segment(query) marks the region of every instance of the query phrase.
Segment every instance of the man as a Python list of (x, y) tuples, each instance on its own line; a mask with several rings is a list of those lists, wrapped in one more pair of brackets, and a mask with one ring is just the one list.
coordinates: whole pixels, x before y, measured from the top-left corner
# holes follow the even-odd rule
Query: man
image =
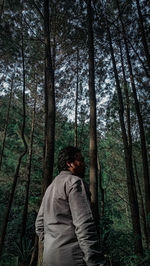
[(60, 151), (58, 162), (58, 166), (59, 174), (47, 189), (42, 201), (42, 202), (36, 221), (36, 232), (41, 240), (44, 244), (43, 263), (44, 266), (97, 266), (104, 265), (98, 245), (98, 239), (95, 225), (90, 206), (90, 204), (82, 178), (84, 176), (85, 166), (84, 160), (79, 149), (71, 146), (69, 146)]

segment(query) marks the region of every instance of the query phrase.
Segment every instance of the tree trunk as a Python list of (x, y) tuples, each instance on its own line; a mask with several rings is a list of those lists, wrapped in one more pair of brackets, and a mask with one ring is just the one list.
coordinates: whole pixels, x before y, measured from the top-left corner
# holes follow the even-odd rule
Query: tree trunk
[(4, 0), (0, 0), (0, 21), (3, 13), (4, 7)]
[(131, 150), (132, 153), (132, 140), (131, 131), (130, 116), (130, 102), (129, 97), (128, 86), (125, 73), (124, 62), (123, 58), (122, 49), (121, 41), (119, 38), (119, 45), (121, 58), (121, 62), (123, 77), (124, 84), (124, 88), (126, 103), (126, 111), (127, 131), (128, 140), (128, 144)]
[(104, 215), (104, 201), (105, 197), (104, 199), (105, 195), (105, 190), (103, 189), (102, 182), (102, 175), (101, 166), (99, 158), (97, 160), (98, 171), (99, 181), (100, 194), (101, 198), (100, 213), (100, 217), (103, 217)]
[(141, 33), (143, 46), (144, 48), (146, 58), (148, 63), (149, 68), (150, 70), (150, 55), (148, 46), (146, 38), (146, 34), (145, 33), (143, 19), (140, 6), (139, 0), (136, 0), (137, 10), (138, 10), (139, 22)]
[(23, 36), (23, 32), (22, 35), (22, 45), (21, 49), (22, 55), (23, 75), (23, 121), (21, 134), (22, 140), (24, 144), (24, 150), (20, 156), (18, 160), (18, 162), (15, 173), (12, 186), (11, 193), (9, 199), (8, 205), (5, 216), (2, 228), (1, 238), (0, 239), (0, 257), (1, 255), (4, 243), (6, 232), (8, 221), (9, 215), (11, 208), (14, 196), (14, 194), (18, 178), (19, 174), (20, 167), (22, 159), (26, 153), (27, 151), (27, 144), (24, 136), (25, 126), (26, 119), (25, 102), (25, 90), (26, 86), (25, 81), (25, 70), (24, 53), (24, 47)]
[[(81, 125), (81, 129), (80, 134), (78, 138), (78, 146), (81, 147), (83, 143), (84, 137), (83, 133), (84, 134), (85, 120), (85, 115), (81, 114), (81, 119), (80, 123)], [(82, 105), (81, 107), (81, 113), (82, 111)]]
[(144, 206), (143, 197), (141, 188), (138, 175), (136, 163), (135, 158), (134, 160), (134, 165), (135, 173), (137, 184), (139, 195), (140, 204), (141, 210), (141, 215), (143, 223), (143, 229), (146, 242), (147, 248), (148, 246), (148, 236), (146, 222), (146, 218)]
[[(44, 150), (43, 171), (42, 196), (42, 198), (44, 194), (46, 189), (50, 184), (52, 182), (53, 176), (54, 155), (55, 139), (55, 99), (54, 78), (54, 73), (55, 61), (54, 63), (55, 55), (55, 50), (53, 46), (53, 57), (51, 54), (50, 32), (50, 26), (49, 5), (49, 0), (44, 0), (44, 6), (43, 4), (44, 14), (44, 31), (45, 53), (45, 139)], [(43, 250), (41, 242), (39, 240), (38, 253), (38, 265), (41, 265), (42, 260), (42, 256)], [(55, 43), (54, 35), (53, 39)]]
[(52, 37), (53, 41), (52, 42), (52, 64), (53, 72), (55, 72), (55, 69), (56, 65), (55, 67), (56, 59), (56, 25), (57, 9), (57, 1), (55, 1), (53, 11), (53, 21), (51, 21), (51, 25)]
[(121, 89), (119, 80), (118, 75), (114, 53), (113, 49), (111, 36), (108, 24), (107, 22), (107, 29), (111, 54), (114, 72), (118, 97), (119, 105), (119, 116), (122, 134), (122, 136), (124, 147), (125, 159), (127, 175), (127, 185), (129, 198), (131, 213), (133, 231), (135, 235), (135, 253), (140, 256), (143, 254), (143, 250), (142, 243), (141, 234), (140, 221), (138, 203), (136, 191), (135, 186), (135, 182), (133, 169), (132, 162), (132, 156), (130, 148), (129, 150), (128, 141), (124, 120), (124, 107), (123, 102)]
[(98, 209), (98, 188), (97, 167), (97, 146), (96, 125), (96, 106), (95, 85), (95, 79), (94, 58), (94, 48), (93, 27), (93, 17), (92, 13), (91, 0), (87, 0), (87, 7), (88, 27), (88, 40), (89, 60), (89, 85), (90, 105), (90, 183), (91, 199), (91, 203), (93, 208), (93, 212), (95, 219), (97, 225), (99, 220)]
[(143, 67), (144, 70), (147, 77), (150, 78), (150, 73), (149, 73), (147, 68), (146, 68), (145, 64), (139, 55), (136, 49), (129, 39), (128, 37), (128, 41), (132, 49), (136, 55), (140, 62)]
[(43, 245), (40, 240), (38, 243), (38, 259), (37, 266), (42, 266), (43, 264)]
[(7, 113), (6, 119), (6, 123), (4, 131), (3, 139), (2, 143), (2, 147), (0, 157), (0, 171), (1, 171), (3, 156), (5, 147), (5, 143), (7, 134), (7, 130), (9, 121), (9, 117), (11, 104), (12, 96), (13, 88), (14, 74), (12, 76), (11, 85), (10, 94)]
[[(129, 99), (127, 83), (126, 78), (124, 64), (122, 52), (121, 40), (119, 43), (121, 56), (121, 62), (123, 75), (124, 83), (124, 87), (126, 99), (127, 117), (127, 121), (128, 139), (128, 143), (131, 154), (132, 157), (132, 138), (131, 133), (130, 116), (130, 103)], [(138, 187), (139, 195), (140, 198), (141, 214), (143, 222), (144, 232), (145, 237), (146, 241), (147, 245), (148, 243), (148, 237), (146, 225), (146, 220), (144, 206), (142, 195), (142, 194), (139, 182), (138, 175), (137, 171), (136, 164), (135, 160), (132, 161), (134, 161), (135, 175)]]
[(38, 236), (36, 235), (35, 234), (34, 247), (31, 258), (29, 266), (37, 266), (38, 256)]
[(77, 147), (77, 125), (78, 127), (77, 122), (78, 106), (78, 95), (79, 79), (79, 68), (78, 70), (79, 66), (79, 50), (77, 46), (77, 66), (76, 73), (77, 77), (76, 86), (76, 91), (75, 106), (75, 117), (74, 132), (74, 146)]
[[(142, 116), (140, 110), (140, 108), (137, 96), (135, 84), (133, 74), (131, 62), (129, 52), (128, 46), (125, 29), (123, 21), (121, 15), (121, 13), (118, 0), (117, 0), (117, 4), (118, 8), (120, 21), (122, 26), (123, 35), (126, 51), (127, 60), (129, 69), (131, 83), (133, 94), (135, 105), (138, 121), (140, 131), (141, 147), (142, 152), (143, 168), (144, 181), (145, 191), (145, 201), (146, 207), (147, 221), (150, 214), (150, 187), (149, 170), (148, 165), (147, 150), (146, 146), (145, 133), (144, 129)], [(148, 223), (147, 223), (149, 239), (150, 242), (150, 222)]]
[(54, 81), (54, 71), (52, 61), (51, 50), (50, 39), (50, 35), (49, 14), (49, 0), (44, 0), (44, 28), (45, 50), (45, 142), (44, 153), (43, 174), (43, 179), (42, 196), (48, 186), (52, 181), (53, 175), (54, 154), (55, 132), (55, 102)]
[(34, 134), (35, 118), (36, 106), (37, 90), (37, 86), (36, 84), (36, 89), (34, 99), (34, 103), (32, 119), (31, 133), (30, 138), (29, 156), (28, 159), (28, 169), (27, 174), (26, 189), (25, 202), (23, 212), (22, 221), (21, 230), (20, 241), (22, 247), (23, 236), (24, 237), (26, 229), (27, 216), (28, 210), (29, 191), (30, 185), (31, 168), (32, 154), (33, 140)]

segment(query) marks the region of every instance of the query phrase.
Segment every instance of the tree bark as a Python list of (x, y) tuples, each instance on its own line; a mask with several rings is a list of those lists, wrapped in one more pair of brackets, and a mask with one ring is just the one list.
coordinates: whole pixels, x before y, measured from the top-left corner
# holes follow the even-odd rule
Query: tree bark
[(113, 49), (111, 36), (108, 24), (108, 21), (107, 23), (107, 30), (110, 48), (113, 66), (116, 83), (119, 105), (119, 116), (122, 134), (122, 136), (124, 148), (125, 159), (127, 176), (127, 185), (129, 198), (131, 213), (133, 231), (135, 235), (135, 251), (136, 255), (141, 256), (142, 256), (143, 252), (142, 241), (141, 234), (140, 221), (138, 203), (135, 185), (134, 172), (133, 173), (132, 159), (131, 150), (129, 149), (128, 142), (124, 120), (124, 107), (123, 102), (121, 89), (119, 80), (118, 75), (114, 53)]
[(88, 27), (88, 42), (89, 62), (89, 86), (90, 106), (90, 184), (91, 198), (91, 202), (96, 223), (97, 225), (99, 220), (98, 209), (98, 187), (97, 166), (97, 144), (96, 123), (96, 106), (95, 85), (95, 79), (94, 58), (94, 48), (93, 27), (93, 17), (91, 4), (91, 0), (87, 0), (87, 7)]
[(74, 146), (77, 147), (77, 125), (78, 127), (77, 122), (78, 106), (78, 94), (79, 88), (78, 90), (79, 86), (79, 50), (77, 46), (77, 64), (76, 73), (77, 77), (76, 86), (76, 91), (75, 106), (75, 117), (74, 132)]
[(146, 34), (145, 33), (143, 19), (140, 6), (139, 0), (136, 0), (137, 10), (138, 10), (139, 22), (141, 33), (143, 46), (144, 48), (145, 54), (149, 68), (150, 70), (150, 55), (148, 46), (146, 38)]
[[(55, 50), (53, 46), (53, 57), (51, 54), (50, 30), (50, 24), (49, 7), (50, 1), (48, 0), (44, 0), (44, 6), (43, 4), (44, 14), (44, 32), (45, 54), (45, 85), (44, 89), (45, 93), (45, 140), (44, 149), (43, 170), (43, 178), (42, 189), (41, 198), (42, 198), (44, 194), (46, 189), (50, 184), (52, 182), (53, 176), (54, 154), (55, 142), (55, 97), (54, 78), (55, 56)], [(39, 240), (38, 247), (38, 265), (41, 265), (42, 259), (43, 254), (42, 245)], [(32, 264), (34, 263), (34, 259), (32, 257)], [(55, 39), (53, 35), (53, 40), (55, 44)], [(36, 261), (36, 256), (35, 259)]]
[(133, 46), (131, 42), (128, 37), (128, 41), (133, 51), (139, 60), (141, 64), (142, 65), (144, 70), (147, 77), (150, 78), (150, 73), (148, 72), (148, 68), (146, 68), (145, 64), (139, 55), (136, 49), (135, 47), (134, 49), (134, 44)]
[(4, 5), (4, 0), (0, 0), (0, 20), (1, 22), (2, 13), (3, 15)]
[(22, 245), (23, 237), (25, 236), (26, 228), (27, 217), (28, 209), (29, 191), (30, 185), (31, 167), (32, 157), (33, 139), (34, 135), (35, 117), (36, 110), (36, 106), (37, 90), (37, 85), (36, 83), (36, 87), (34, 99), (34, 103), (32, 119), (31, 131), (30, 140), (29, 154), (28, 161), (28, 169), (27, 174), (26, 189), (25, 200), (23, 212), (22, 221), (21, 229), (20, 240), (21, 245)]
[(105, 190), (103, 189), (102, 182), (102, 175), (101, 166), (99, 158), (97, 160), (98, 169), (99, 183), (100, 192), (101, 198), (100, 213), (100, 217), (103, 217), (104, 215), (104, 205), (105, 201), (104, 203), (105, 197)]
[(43, 245), (40, 240), (39, 242), (38, 240), (38, 259), (37, 266), (42, 266), (43, 264)]
[(54, 72), (51, 53), (50, 37), (49, 12), (49, 0), (44, 0), (44, 28), (45, 50), (45, 141), (44, 154), (43, 173), (43, 177), (42, 196), (48, 186), (52, 181), (53, 175), (54, 154), (55, 132), (55, 102), (54, 81)]
[(137, 169), (136, 162), (134, 158), (134, 163), (135, 175), (137, 183), (138, 190), (139, 194), (139, 198), (141, 210), (141, 215), (143, 223), (143, 229), (146, 242), (147, 248), (148, 246), (148, 241), (149, 243), (148, 236), (147, 227), (146, 218), (144, 205), (142, 192), (139, 180)]
[(30, 262), (29, 266), (37, 266), (38, 256), (38, 237), (39, 236), (35, 235), (34, 244), (34, 248), (32, 253)]
[(14, 74), (12, 75), (11, 86), (9, 100), (8, 106), (6, 119), (6, 123), (4, 131), (3, 139), (2, 143), (2, 147), (0, 157), (0, 171), (1, 171), (3, 156), (5, 147), (5, 143), (7, 134), (7, 130), (9, 121), (9, 117), (11, 104), (12, 96), (13, 88)]
[(124, 62), (122, 50), (121, 40), (119, 40), (119, 45), (121, 58), (121, 62), (123, 77), (124, 84), (124, 88), (126, 103), (126, 114), (127, 128), (128, 144), (131, 150), (131, 154), (132, 152), (132, 141), (131, 130), (130, 115), (130, 102), (129, 97), (128, 86), (126, 78), (125, 70), (124, 66)]

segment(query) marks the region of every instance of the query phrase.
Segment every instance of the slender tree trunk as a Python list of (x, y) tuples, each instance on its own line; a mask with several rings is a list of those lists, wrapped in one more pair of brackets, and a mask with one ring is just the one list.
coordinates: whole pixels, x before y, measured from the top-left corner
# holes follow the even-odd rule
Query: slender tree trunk
[(9, 117), (11, 104), (12, 96), (13, 88), (14, 74), (12, 76), (11, 85), (10, 94), (7, 113), (6, 119), (6, 123), (4, 131), (3, 139), (2, 143), (2, 147), (0, 157), (0, 171), (1, 171), (3, 156), (5, 147), (5, 143), (7, 134), (7, 130), (9, 122)]
[[(126, 78), (124, 64), (122, 52), (121, 40), (120, 42), (120, 46), (121, 62), (123, 75), (124, 83), (124, 87), (126, 99), (127, 113), (127, 124), (128, 136), (128, 140), (129, 148), (132, 156), (132, 138), (131, 133), (130, 116), (130, 103), (129, 99), (127, 83)], [(141, 214), (143, 222), (144, 228), (144, 234), (146, 239), (146, 243), (148, 243), (148, 236), (146, 226), (146, 220), (144, 206), (143, 201), (142, 194), (139, 182), (137, 171), (136, 164), (135, 160), (132, 161), (134, 161), (135, 175), (138, 187), (139, 194), (140, 198)]]
[(132, 159), (131, 150), (129, 149), (128, 142), (124, 120), (124, 107), (123, 102), (121, 89), (119, 80), (118, 75), (114, 53), (113, 49), (111, 36), (108, 24), (107, 22), (107, 29), (111, 54), (114, 71), (115, 78), (119, 104), (119, 116), (122, 134), (122, 136), (124, 147), (125, 159), (127, 175), (127, 183), (129, 199), (131, 211), (131, 215), (133, 228), (133, 231), (135, 235), (135, 252), (136, 254), (141, 256), (143, 253), (142, 241), (141, 234), (140, 221), (138, 203), (137, 196), (135, 188), (135, 182), (133, 168), (132, 163)]
[[(51, 53), (50, 31), (50, 26), (49, 5), (50, 1), (48, 0), (44, 0), (44, 6), (43, 4), (44, 14), (44, 29), (45, 51), (45, 141), (44, 150), (43, 171), (42, 196), (44, 195), (46, 189), (50, 184), (52, 182), (53, 176), (54, 154), (55, 140), (55, 99), (54, 78), (54, 71), (55, 63), (54, 61), (55, 55), (52, 56)], [(43, 253), (42, 246), (41, 242), (39, 240), (38, 253), (38, 265), (40, 266), (41, 265)], [(51, 20), (51, 24), (52, 26), (52, 22)], [(55, 52), (55, 50), (52, 51)]]
[(4, 0), (0, 0), (0, 20), (1, 22), (2, 13), (3, 15), (4, 5)]
[[(31, 169), (32, 151), (33, 142), (34, 132), (34, 128), (35, 120), (36, 108), (37, 90), (37, 83), (36, 86), (35, 96), (34, 103), (33, 113), (32, 122), (32, 127), (31, 131), (30, 144), (29, 156), (28, 171), (28, 175), (26, 187), (26, 194), (24, 210), (22, 224), (23, 224), (22, 229), (22, 234), (21, 239), (25, 232), (26, 227), (26, 223), (28, 208), (28, 197), (29, 193), (30, 179)], [(37, 266), (38, 254), (38, 238), (36, 234), (35, 236), (34, 243), (34, 247), (31, 258), (30, 262), (30, 266)], [(21, 240), (22, 243), (22, 238)]]
[(29, 265), (32, 266), (37, 266), (38, 256), (38, 237), (39, 236), (35, 235), (34, 243), (34, 247), (31, 258), (30, 263)]
[(150, 55), (148, 46), (146, 38), (146, 34), (145, 33), (143, 19), (140, 6), (139, 0), (136, 0), (137, 10), (138, 10), (139, 22), (141, 33), (143, 46), (144, 48), (146, 58), (148, 63), (149, 68), (150, 70)]
[(78, 104), (78, 92), (79, 88), (78, 90), (79, 84), (79, 50), (77, 46), (77, 66), (76, 73), (77, 77), (76, 86), (76, 91), (75, 106), (75, 117), (74, 132), (74, 146), (77, 147), (77, 125), (78, 127), (77, 122)]
[(104, 201), (105, 197), (104, 199), (105, 195), (105, 190), (103, 189), (102, 182), (102, 175), (101, 166), (99, 158), (97, 160), (98, 171), (99, 181), (99, 185), (101, 198), (100, 213), (100, 217), (103, 217), (104, 215)]
[(126, 201), (125, 204), (125, 208), (126, 216), (128, 220), (128, 223), (130, 223), (129, 216), (128, 205)]
[(24, 135), (26, 118), (25, 101), (25, 90), (26, 86), (25, 81), (25, 70), (24, 53), (24, 47), (23, 36), (23, 32), (22, 34), (22, 45), (21, 49), (22, 55), (23, 75), (23, 121), (21, 134), (22, 140), (24, 144), (24, 150), (20, 156), (18, 160), (18, 162), (15, 173), (14, 177), (11, 191), (7, 208), (3, 224), (2, 229), (2, 231), (0, 241), (0, 255), (1, 257), (3, 247), (6, 234), (6, 232), (8, 221), (9, 215), (11, 208), (14, 196), (16, 186), (19, 174), (20, 167), (22, 159), (26, 153), (27, 151), (27, 144)]
[[(132, 140), (131, 131), (130, 116), (130, 102), (129, 97), (128, 86), (125, 73), (124, 62), (123, 58), (122, 49), (121, 40), (119, 40), (120, 53), (121, 57), (121, 61), (122, 71), (123, 75), (124, 87), (126, 102), (126, 114), (127, 128), (128, 144), (130, 147), (131, 150), (132, 148)], [(131, 151), (132, 153), (132, 150)]]
[(128, 37), (128, 41), (133, 51), (139, 60), (141, 64), (142, 65), (144, 70), (147, 77), (150, 78), (150, 72), (149, 74), (147, 67), (146, 69), (145, 64), (139, 55), (136, 49), (129, 39)]
[(43, 182), (43, 191), (42, 193), (43, 195), (48, 185), (52, 182), (53, 174), (54, 155), (55, 131), (55, 102), (54, 81), (54, 71), (52, 62), (51, 49), (50, 40), (49, 9), (49, 0), (44, 0), (44, 28), (45, 50), (45, 141), (44, 156), (43, 177), (44, 175)]
[[(142, 116), (140, 110), (139, 102), (137, 96), (135, 84), (133, 74), (131, 62), (129, 52), (128, 46), (125, 29), (124, 24), (122, 19), (121, 14), (120, 8), (118, 0), (117, 0), (117, 4), (118, 8), (120, 21), (122, 26), (123, 36), (124, 41), (126, 50), (126, 53), (129, 70), (131, 83), (133, 94), (134, 99), (135, 103), (135, 107), (137, 115), (140, 132), (141, 146), (142, 153), (143, 167), (144, 182), (145, 190), (145, 201), (146, 207), (147, 221), (150, 214), (150, 186), (149, 171), (148, 164), (147, 151), (146, 144), (145, 133), (144, 129)], [(149, 241), (149, 246), (150, 244), (150, 222), (148, 222), (147, 225), (148, 229)]]
[(85, 119), (86, 118), (82, 117), (81, 124), (81, 131), (78, 139), (79, 139), (78, 143), (79, 147), (81, 147), (83, 142), (83, 136), (85, 124)]
[(92, 13), (91, 0), (87, 0), (87, 7), (88, 27), (88, 39), (89, 59), (89, 85), (90, 105), (90, 181), (91, 201), (93, 209), (93, 213), (95, 217), (96, 224), (98, 224), (99, 219), (98, 212), (98, 187), (97, 166), (97, 146), (96, 125), (96, 106), (95, 85), (95, 79), (94, 58), (94, 48), (93, 27), (93, 17)]
[(55, 1), (54, 6), (53, 13), (54, 11), (53, 17), (53, 21), (51, 21), (52, 35), (53, 42), (52, 45), (52, 64), (53, 72), (55, 72), (55, 69), (56, 65), (55, 67), (56, 57), (56, 25), (57, 9), (57, 1)]
[(40, 240), (39, 242), (38, 240), (38, 259), (37, 266), (42, 266), (43, 264), (43, 245)]
[(136, 163), (135, 159), (134, 158), (134, 163), (135, 175), (137, 183), (138, 190), (139, 194), (139, 197), (141, 209), (141, 215), (143, 223), (143, 229), (146, 242), (147, 248), (148, 246), (148, 235), (147, 231), (146, 218), (144, 206), (143, 197), (141, 188), (138, 175)]
[(27, 217), (28, 209), (29, 192), (30, 184), (31, 168), (32, 155), (33, 141), (34, 134), (35, 118), (36, 106), (37, 90), (37, 86), (36, 84), (36, 89), (35, 93), (34, 104), (33, 110), (32, 121), (31, 131), (30, 140), (29, 154), (28, 161), (28, 169), (27, 174), (26, 189), (25, 202), (23, 211), (22, 222), (21, 229), (20, 242), (22, 245), (23, 237), (25, 236), (26, 228)]

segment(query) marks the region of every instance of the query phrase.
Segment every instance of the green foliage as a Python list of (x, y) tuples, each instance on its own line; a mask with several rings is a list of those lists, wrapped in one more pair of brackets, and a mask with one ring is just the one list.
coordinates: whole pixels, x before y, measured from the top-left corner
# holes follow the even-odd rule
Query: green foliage
[(4, 253), (6, 254), (2, 255), (1, 260), (0, 259), (1, 266), (9, 266), (7, 265), (12, 266), (18, 266), (19, 264), (19, 260), (18, 256), (16, 257), (13, 255), (12, 257), (10, 254)]
[[(128, 203), (128, 199), (126, 185), (126, 177), (124, 163), (124, 157), (122, 144), (120, 135), (117, 130), (116, 123), (113, 128), (106, 133), (104, 137), (98, 136), (98, 150), (102, 173), (102, 184), (105, 195), (105, 211), (104, 216), (100, 220), (100, 233), (101, 247), (106, 257), (108, 262), (112, 262), (116, 266), (136, 265), (137, 259), (134, 254), (134, 238), (132, 234), (131, 222), (127, 215), (130, 215)], [(19, 178), (8, 226), (4, 252), (7, 256), (2, 256), (2, 265), (6, 265), (6, 259), (9, 255), (9, 265), (16, 265), (20, 260), (29, 259), (33, 246), (34, 234), (35, 230), (34, 226), (36, 214), (39, 208), (41, 191), (42, 169), (43, 145), (43, 125), (39, 126), (43, 114), (38, 112), (35, 127), (32, 163), (31, 179), (29, 199), (29, 204), (27, 226), (25, 238), (22, 243), (23, 249), (19, 244), (20, 229), (22, 218), (22, 213), (24, 202), (25, 189), (27, 169), (28, 155), (22, 161)], [(13, 175), (19, 155), (22, 150), (21, 139), (18, 134), (19, 126), (16, 126), (18, 117), (18, 113), (12, 113), (9, 124), (4, 157), (3, 165), (0, 178), (4, 181), (0, 183), (0, 192), (2, 196), (0, 204), (1, 209), (4, 213), (7, 206)], [(73, 145), (74, 137), (74, 123), (68, 122), (66, 116), (57, 113), (56, 129), (55, 136), (55, 159), (54, 176), (57, 175), (57, 159), (60, 149), (69, 144)], [(89, 128), (87, 123), (78, 123), (78, 137), (79, 145), (84, 155), (87, 168), (85, 178), (89, 184), (89, 161), (88, 157), (89, 147)], [(31, 116), (32, 110), (30, 106), (28, 108), (27, 127), (26, 132), (28, 132), (26, 136), (29, 140), (29, 135), (31, 124)], [(143, 263), (147, 263), (149, 257), (148, 252), (143, 259)], [(3, 219), (1, 215), (0, 226), (2, 226)], [(140, 167), (140, 158), (139, 156), (138, 167)], [(135, 145), (136, 150), (138, 151), (138, 145)], [(102, 197), (99, 194), (99, 199)], [(16, 243), (13, 242), (15, 238)]]
[(19, 261), (23, 263), (27, 263), (25, 264), (28, 265), (30, 261), (30, 257), (33, 249), (33, 244), (31, 240), (27, 239), (25, 238), (27, 237), (24, 237), (22, 243), (20, 244), (21, 243), (16, 243), (15, 241), (16, 252), (16, 256), (14, 257), (18, 257)]
[(30, 259), (32, 252), (33, 248), (33, 244), (31, 240), (25, 238), (24, 236), (22, 243), (23, 244), (17, 243), (18, 242), (14, 241), (14, 250), (12, 254), (10, 253), (4, 253), (2, 257), (1, 258), (1, 265), (3, 266), (7, 265), (12, 266), (18, 266), (20, 262), (27, 266), (29, 265)]

